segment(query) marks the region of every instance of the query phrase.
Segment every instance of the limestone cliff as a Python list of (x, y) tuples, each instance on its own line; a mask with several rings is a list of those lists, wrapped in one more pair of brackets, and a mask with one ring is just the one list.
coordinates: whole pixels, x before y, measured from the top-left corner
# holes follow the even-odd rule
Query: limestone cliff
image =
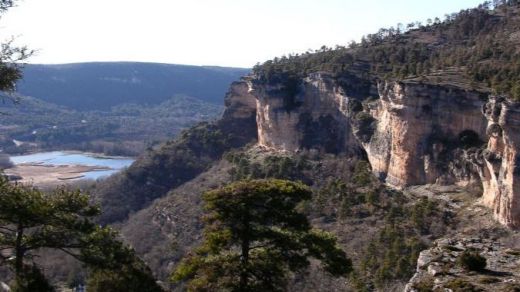
[(484, 164), (481, 170), (480, 174), (483, 184), (483, 193), (482, 202), (486, 205), (492, 208), (496, 216), (500, 222), (506, 225), (516, 227), (520, 227), (520, 158), (518, 155), (518, 150), (520, 139), (520, 110), (518, 105), (510, 102), (502, 98), (493, 98), (484, 106), (483, 111), (488, 121), (488, 132), (489, 140), (484, 155)]
[(307, 148), (318, 148), (328, 152), (340, 152), (357, 143), (353, 135), (352, 128), (348, 121), (348, 108), (349, 98), (342, 89), (337, 86), (330, 77), (316, 73), (305, 79), (303, 83), (299, 85), (298, 93), (294, 96), (287, 96), (283, 84), (270, 84), (262, 86), (250, 79), (250, 91), (257, 99), (257, 117), (258, 137), (260, 145), (281, 150), (292, 151)]
[(519, 141), (520, 112), (517, 106), (503, 99), (488, 98), (488, 93), (453, 85), (429, 84), (414, 80), (395, 82), (378, 81), (366, 82), (354, 75), (347, 78), (337, 79), (326, 73), (314, 73), (289, 85), (284, 81), (266, 83), (252, 77), (246, 78), (250, 94), (256, 97), (258, 142), (262, 146), (278, 150), (295, 151), (306, 149), (318, 149), (329, 153), (356, 152), (366, 154), (375, 175), (388, 184), (396, 188), (430, 183), (467, 185), (472, 184), (482, 184), (484, 192), (481, 202), (494, 209), (497, 220), (509, 226), (516, 227), (520, 225), (520, 189), (517, 182), (520, 173), (516, 168), (517, 141)]
[(232, 82), (229, 90), (226, 95), (225, 100), (226, 109), (221, 118), (216, 123), (221, 131), (231, 136), (230, 147), (238, 147), (257, 139), (257, 133), (255, 120), (256, 110), (256, 99), (248, 91), (249, 89), (247, 83), (242, 81)]
[(412, 185), (443, 182), (447, 183), (468, 182), (473, 179), (471, 171), (462, 165), (454, 165), (454, 158), (459, 158), (467, 148), (478, 146), (480, 140), (485, 138), (487, 121), (480, 111), (484, 101), (478, 92), (467, 91), (454, 87), (446, 87), (415, 83), (380, 83), (378, 87), (380, 99), (369, 112), (377, 121), (375, 135), (364, 145), (375, 173), (389, 184), (395, 187), (401, 187)]

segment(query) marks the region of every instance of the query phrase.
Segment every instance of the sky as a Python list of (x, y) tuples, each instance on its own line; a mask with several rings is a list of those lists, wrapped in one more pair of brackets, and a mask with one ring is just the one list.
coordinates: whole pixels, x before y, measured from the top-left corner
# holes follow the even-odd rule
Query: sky
[(477, 6), (482, 0), (254, 0), (28, 0), (18, 0), (17, 7), (12, 8), (0, 17), (0, 41), (16, 36), (16, 43), (38, 51), (26, 62), (50, 64), (98, 61), (133, 61), (199, 65), (210, 65), (236, 67), (251, 67), (255, 64), (284, 54), (305, 52), (309, 49), (316, 49), (322, 46), (346, 45), (350, 40), (359, 40), (362, 35), (375, 32), (380, 28), (415, 21), (425, 22), (427, 18), (442, 17), (446, 14)]

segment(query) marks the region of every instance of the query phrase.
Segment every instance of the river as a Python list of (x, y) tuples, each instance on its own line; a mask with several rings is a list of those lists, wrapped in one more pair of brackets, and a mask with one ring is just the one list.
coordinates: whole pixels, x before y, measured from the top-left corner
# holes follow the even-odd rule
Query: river
[(48, 168), (49, 172), (53, 169), (63, 169), (66, 167), (71, 168), (76, 167), (76, 169), (69, 169), (71, 173), (77, 174), (67, 179), (91, 179), (96, 180), (110, 175), (120, 171), (126, 167), (130, 166), (135, 160), (129, 157), (117, 157), (88, 153), (68, 151), (53, 151), (51, 152), (44, 152), (10, 157), (15, 166), (19, 168), (23, 166), (30, 166), (34, 167), (43, 166)]

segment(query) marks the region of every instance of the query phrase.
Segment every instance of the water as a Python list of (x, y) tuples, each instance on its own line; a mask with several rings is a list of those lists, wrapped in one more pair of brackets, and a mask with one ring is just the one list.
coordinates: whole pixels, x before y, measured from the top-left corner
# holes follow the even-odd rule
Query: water
[(46, 152), (17, 156), (10, 156), (11, 160), (14, 164), (31, 163), (35, 163), (45, 165), (76, 165), (95, 166), (108, 167), (108, 170), (96, 170), (83, 173), (85, 179), (91, 179), (95, 180), (99, 178), (105, 177), (115, 173), (131, 165), (134, 161), (134, 159), (127, 157), (117, 157), (98, 155), (87, 153), (58, 151), (54, 151), (52, 152)]

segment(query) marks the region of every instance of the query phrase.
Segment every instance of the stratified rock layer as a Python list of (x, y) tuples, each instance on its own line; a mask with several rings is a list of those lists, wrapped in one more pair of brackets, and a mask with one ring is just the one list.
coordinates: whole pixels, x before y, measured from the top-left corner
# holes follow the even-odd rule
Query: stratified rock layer
[(500, 98), (493, 98), (484, 106), (483, 111), (488, 121), (488, 134), (489, 138), (486, 151), (484, 153), (484, 157), (485, 161), (484, 166), (480, 173), (482, 179), (484, 192), (483, 193), (482, 202), (493, 209), (496, 216), (500, 222), (506, 225), (514, 227), (520, 227), (520, 206), (519, 202), (520, 196), (520, 159), (518, 155), (518, 150), (520, 139), (520, 110), (517, 105)]
[(397, 187), (430, 183), (445, 182), (453, 183), (472, 179), (468, 177), (452, 177), (446, 176), (451, 162), (449, 158), (453, 158), (452, 148), (465, 148), (460, 137), (466, 133), (472, 133), (476, 139), (485, 139), (487, 121), (480, 111), (484, 102), (481, 98), (481, 94), (452, 87), (451, 88), (413, 83), (380, 83), (378, 87), (380, 100), (370, 112), (377, 121), (377, 129), (371, 140), (364, 145), (375, 173), (384, 178), (388, 184)]
[(450, 85), (433, 85), (415, 81), (395, 82), (379, 82), (375, 85), (365, 84), (355, 77), (338, 80), (325, 73), (313, 73), (291, 88), (284, 80), (272, 83), (264, 83), (252, 77), (248, 79), (249, 95), (256, 96), (258, 139), (260, 145), (278, 150), (295, 151), (306, 149), (319, 149), (329, 153), (351, 152), (365, 152), (374, 174), (394, 188), (431, 183), (468, 185), (482, 182), (484, 193), (482, 202), (493, 209), (498, 220), (504, 224), (514, 227), (520, 226), (520, 208), (519, 204), (520, 190), (517, 182), (520, 173), (517, 169), (517, 143), (520, 139), (520, 111), (516, 105), (504, 99), (489, 98), (486, 93)]
[(251, 93), (257, 97), (257, 123), (259, 144), (271, 148), (289, 151), (295, 151), (306, 148), (318, 148), (330, 152), (338, 152), (343, 151), (357, 143), (353, 135), (348, 119), (347, 106), (349, 99), (342, 90), (329, 77), (322, 78), (322, 74), (313, 74), (300, 86), (298, 95), (287, 97), (283, 85), (279, 84), (260, 86), (250, 83)]

